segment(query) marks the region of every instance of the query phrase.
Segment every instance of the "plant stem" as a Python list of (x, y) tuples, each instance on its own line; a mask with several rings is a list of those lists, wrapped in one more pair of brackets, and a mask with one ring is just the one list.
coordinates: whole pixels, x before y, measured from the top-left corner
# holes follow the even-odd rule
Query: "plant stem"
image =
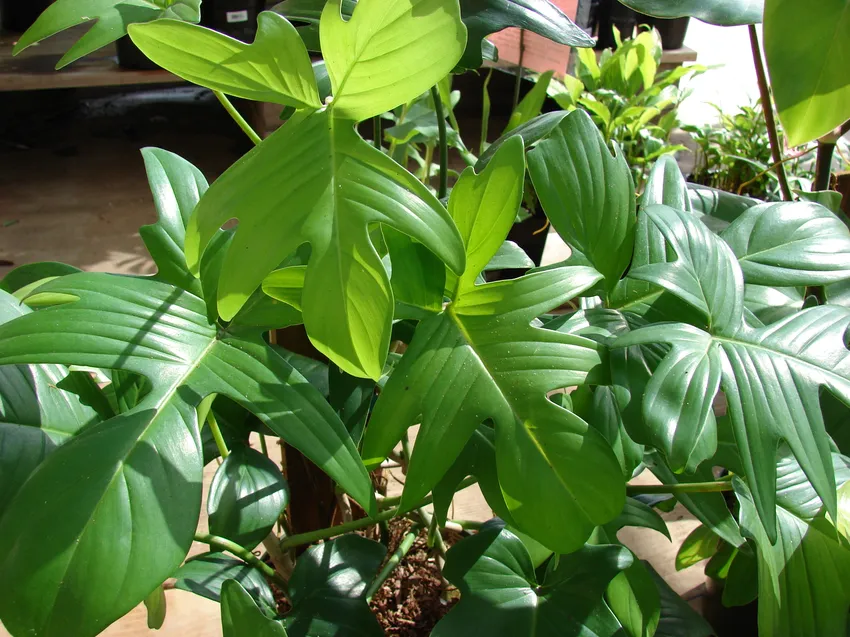
[(437, 119), (439, 147), (440, 152), (439, 156), (440, 166), (438, 196), (439, 200), (445, 198), (447, 194), (448, 178), (448, 152), (446, 122), (442, 102), (437, 85), (430, 88), (435, 107), (435, 111)]
[(208, 545), (212, 548), (216, 548), (229, 552), (259, 570), (286, 591), (287, 584), (275, 570), (256, 556), (252, 552), (237, 544), (225, 538), (209, 534), (201, 533), (195, 533), (194, 540)]
[(373, 144), (376, 149), (382, 150), (382, 132), (380, 115), (372, 117), (373, 129)]
[(261, 432), (259, 436), (261, 451), (266, 457), (269, 457), (269, 454), (265, 437), (265, 435)]
[(488, 86), (493, 73), (492, 67), (488, 72), (487, 76), (483, 84), (482, 95), (481, 137), (479, 147), (479, 155), (483, 155), (486, 150), (488, 143), (487, 141), (489, 129), (489, 120), (491, 105)]
[[(398, 505), (378, 513), (374, 518), (364, 518), (341, 524), (336, 526), (286, 537), (281, 543), (281, 548), (285, 550), (294, 547), (330, 538), (350, 532), (378, 524), (383, 521), (387, 521), (400, 514), (400, 509)], [(425, 506), (433, 501), (433, 494), (429, 494), (412, 508), (412, 511)], [(458, 491), (477, 482), (477, 478), (467, 478), (458, 487)], [(400, 497), (396, 498), (386, 498), (381, 502), (385, 503), (390, 500), (394, 501), (400, 501)]]
[(829, 189), (831, 177), (831, 168), (833, 155), (836, 147), (836, 143), (831, 141), (818, 140), (816, 161), (815, 178), (813, 186), (813, 191), (821, 191)]
[(223, 460), (229, 456), (229, 451), (222, 435), (216, 419), (211, 409), (210, 410), (207, 415), (207, 422), (210, 428), (214, 441)]
[(696, 493), (721, 492), (734, 490), (730, 481), (719, 481), (696, 483), (683, 483), (671, 485), (627, 485), (626, 490), (628, 496), (647, 494), (661, 494)]
[(775, 168), (783, 198), (787, 201), (792, 201), (792, 195), (782, 160), (782, 150), (780, 146), (770, 93), (758, 38), (758, 34), (755, 25), (748, 25), (752, 52), (765, 119)]
[[(381, 508), (385, 508), (397, 506), (401, 500), (401, 495), (398, 496), (386, 497), (379, 500), (378, 505)], [(477, 478), (471, 477), (466, 477), (458, 486), (456, 491), (460, 491), (478, 482)], [(417, 506), (423, 506), (422, 504)]]
[(400, 544), (387, 561), (383, 568), (372, 582), (367, 590), (366, 595), (367, 602), (371, 600), (381, 587), (392, 572), (399, 564), (412, 547), (417, 537), (421, 527), (415, 524), (402, 540)]
[(212, 91), (221, 104), (243, 131), (251, 140), (256, 145), (260, 144), (262, 140), (259, 135), (255, 132), (226, 96), (221, 91)]

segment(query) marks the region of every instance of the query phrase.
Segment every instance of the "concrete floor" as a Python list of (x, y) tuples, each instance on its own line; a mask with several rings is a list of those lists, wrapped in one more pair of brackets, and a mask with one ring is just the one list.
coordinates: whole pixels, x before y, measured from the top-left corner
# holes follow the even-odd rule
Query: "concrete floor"
[[(0, 250), (0, 276), (13, 267), (34, 261), (57, 260), (90, 270), (146, 274), (153, 270), (137, 232), (140, 225), (153, 222), (155, 215), (138, 149), (148, 144), (176, 152), (199, 166), (211, 181), (247, 149), (246, 142), (210, 96), (188, 89), (177, 92), (146, 94), (133, 99), (102, 93), (46, 93), (4, 96), (0, 104)], [(672, 544), (654, 532), (630, 529), (620, 535), (643, 558), (648, 560), (683, 595), (701, 585), (704, 579), (700, 565), (677, 574), (672, 566), (676, 548), (697, 523), (679, 507), (666, 516), (674, 540)], [(167, 591), (168, 615), (160, 635), (167, 637), (212, 637), (220, 635), (218, 605), (180, 590)], [(492, 515), (475, 487), (458, 497), (454, 516), (467, 519), (488, 519)], [(147, 635), (145, 610), (141, 606), (103, 633), (111, 637)], [(565, 246), (552, 239), (547, 249), (547, 262), (563, 259)], [(207, 482), (216, 468), (214, 463), (207, 468)], [(197, 545), (192, 553), (206, 550)]]

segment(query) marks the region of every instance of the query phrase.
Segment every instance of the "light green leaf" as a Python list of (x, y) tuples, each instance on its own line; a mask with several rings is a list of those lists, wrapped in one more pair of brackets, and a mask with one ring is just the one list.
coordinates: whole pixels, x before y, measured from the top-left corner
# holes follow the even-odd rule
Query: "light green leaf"
[(475, 167), (476, 172), (481, 172), (495, 154), (506, 141), (516, 136), (523, 140), (524, 145), (527, 149), (550, 134), (569, 113), (562, 111), (556, 111), (540, 115), (510, 131), (488, 146), (486, 150), (480, 157)]
[(537, 77), (533, 87), (523, 98), (511, 114), (507, 125), (503, 134), (508, 132), (521, 125), (526, 123), (535, 117), (539, 115), (547, 95), (547, 90), (554, 71), (549, 70)]
[(632, 556), (626, 548), (611, 545), (601, 546), (585, 545), (576, 552), (558, 557), (549, 568), (543, 582), (539, 583), (528, 551), (519, 538), (499, 525), (484, 527), (477, 535), (462, 540), (449, 550), (444, 575), (461, 591), (461, 600), (437, 625), (431, 634), (435, 637), (466, 637), (475, 631), (494, 637), (512, 637), (528, 635), (539, 637), (577, 637), (585, 635), (612, 637), (620, 631), (620, 625), (602, 599), (603, 592), (612, 578), (632, 564)]
[[(13, 633), (32, 629), (47, 637), (94, 635), (138, 604), (181, 564), (192, 541), (200, 511), (202, 455), (195, 408), (209, 393), (224, 394), (251, 410), (272, 429), (335, 477), (351, 495), (369, 507), (373, 497), (370, 483), (347, 432), (326, 402), (308, 383), (255, 335), (255, 340), (230, 335), (207, 323), (204, 301), (184, 291), (154, 280), (81, 272), (45, 284), (46, 292), (76, 296), (79, 300), (26, 315), (0, 327), (0, 364), (25, 362), (71, 364), (130, 371), (148, 377), (152, 391), (133, 410), (85, 430), (48, 457), (23, 486), (0, 523), (0, 538), (8, 550), (0, 560), (0, 618)], [(85, 594), (94, 587), (102, 592), (97, 597)]]
[(702, 219), (709, 227), (721, 229), (736, 219), (747, 209), (761, 203), (759, 200), (741, 196), (704, 186), (687, 183), (688, 193), (692, 210), (699, 215), (710, 219)]
[(159, 585), (144, 601), (147, 613), (147, 625), (149, 629), (155, 630), (159, 630), (162, 626), (165, 620), (167, 607), (166, 606), (166, 599), (163, 588)]
[[(741, 522), (743, 530), (755, 541), (757, 548), (759, 592), (759, 634), (763, 637), (788, 637), (800, 635), (842, 635), (846, 633), (848, 610), (850, 606), (850, 583), (846, 575), (850, 570), (850, 551), (838, 538), (837, 529), (822, 515), (812, 518), (784, 502), (782, 496), (778, 493), (775, 517), (777, 524), (776, 538), (774, 542), (762, 522), (751, 493), (742, 480), (734, 479), (735, 488), (741, 508)], [(820, 508), (820, 503), (813, 489), (806, 490), (809, 502)]]
[(832, 190), (810, 192), (798, 190), (793, 190), (794, 194), (798, 196), (800, 200), (814, 202), (823, 206), (840, 216), (844, 214), (841, 209), (841, 205), (843, 197), (842, 193)]
[(210, 532), (231, 540), (249, 550), (257, 546), (273, 528), (289, 501), (289, 489), (279, 467), (265, 455), (247, 446), (240, 446), (232, 450), (216, 471), (210, 486), (207, 504)]
[(57, 262), (37, 262), (16, 267), (7, 273), (0, 282), (0, 290), (14, 295), (20, 290), (42, 280), (79, 272), (80, 268)]
[(619, 0), (625, 5), (643, 14), (663, 18), (674, 18), (690, 16), (711, 24), (722, 26), (730, 26), (761, 23), (765, 0)]
[(257, 33), (253, 44), (247, 44), (211, 29), (174, 20), (158, 20), (151, 23), (131, 26), (128, 31), (134, 43), (156, 64), (192, 83), (238, 97), (261, 102), (270, 102), (297, 108), (321, 108), (316, 82), (308, 53), (294, 27), (283, 16), (265, 10), (257, 18)]
[(583, 255), (604, 277), (607, 290), (612, 290), (629, 264), (634, 244), (635, 208), (634, 189), (630, 172), (622, 155), (612, 156), (606, 147), (601, 135), (587, 114), (581, 111), (574, 111), (566, 116), (556, 128), (528, 154), (529, 173), (542, 206), (553, 226), (569, 246)]
[(507, 269), (520, 269), (525, 270), (535, 267), (534, 263), (524, 250), (512, 241), (504, 241), (496, 253), (487, 264), (484, 268), (484, 271)]
[(266, 617), (249, 594), (245, 590), (237, 580), (226, 580), (222, 586), (221, 609), (222, 633), (224, 637), (288, 637), (282, 622)]
[(369, 238), (368, 225), (375, 223), (386, 224), (416, 239), (456, 271), (462, 271), (464, 262), (462, 241), (444, 208), (423, 185), (387, 156), (360, 139), (349, 122), (338, 121), (326, 111), (293, 118), (221, 176), (201, 200), (187, 229), (186, 256), (193, 273), (198, 271), (201, 252), (222, 224), (234, 217), (241, 221), (222, 263), (218, 287), (218, 308), (223, 319), (231, 320), (267, 275), (304, 242), (312, 245), (301, 300), (304, 323), (313, 344), (347, 372), (357, 376), (379, 378), (388, 349), (393, 306), (393, 297), (387, 273)]
[(612, 579), (606, 591), (605, 597), (612, 611), (622, 625), (626, 634), (632, 637), (651, 637), (655, 634), (661, 615), (659, 594), (654, 580), (642, 561), (635, 560), (629, 567)]
[(331, 108), (337, 118), (360, 121), (385, 112), (422, 94), (451, 71), (460, 59), (466, 44), (466, 29), (461, 21), (457, 0), (360, 0), (348, 22), (341, 15), (341, 0), (328, 0), (320, 20), (320, 36), (323, 54), (332, 84), (334, 97)]
[(805, 289), (797, 287), (772, 287), (746, 284), (745, 288), (744, 303), (746, 310), (750, 311), (765, 325), (773, 323), (792, 315), (802, 309), (804, 299), (803, 294)]
[(675, 561), (676, 570), (682, 570), (712, 557), (719, 547), (720, 539), (711, 529), (703, 525), (697, 527), (686, 537), (677, 553)]
[(850, 278), (850, 231), (834, 213), (818, 204), (807, 202), (784, 202), (758, 205), (748, 209), (719, 235), (729, 244), (738, 259), (747, 283), (772, 286), (812, 286), (833, 283)]
[(19, 39), (13, 50), (16, 54), (48, 37), (77, 25), (91, 21), (96, 22), (58, 61), (55, 68), (60, 69), (86, 55), (101, 48), (125, 35), (130, 24), (151, 21), (163, 18), (173, 18), (197, 23), (200, 19), (200, 0), (87, 0), (83, 2), (76, 0), (57, 0), (48, 6), (35, 22)]
[(322, 637), (326, 635), (344, 635), (352, 637), (381, 637), (383, 632), (366, 600), (366, 592), (386, 554), (386, 548), (381, 544), (358, 535), (350, 534), (310, 548), (300, 556), (289, 583), (289, 588), (292, 610), (285, 619), (287, 630), (292, 637)]
[(809, 8), (793, 0), (765, 0), (764, 17), (764, 49), (777, 111), (790, 146), (797, 146), (819, 138), (837, 128), (850, 118), (850, 84), (846, 72), (850, 59), (850, 47), (847, 43), (847, 36), (850, 31), (850, 0), (822, 0)]

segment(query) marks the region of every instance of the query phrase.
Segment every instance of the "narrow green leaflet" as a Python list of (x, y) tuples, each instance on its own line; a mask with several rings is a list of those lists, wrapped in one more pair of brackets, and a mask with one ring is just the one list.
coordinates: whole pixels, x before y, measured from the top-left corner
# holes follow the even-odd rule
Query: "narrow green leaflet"
[(632, 554), (623, 547), (609, 545), (601, 546), (586, 545), (571, 554), (559, 556), (548, 569), (544, 581), (538, 582), (529, 552), (518, 537), (500, 525), (494, 525), (456, 544), (448, 553), (444, 575), (461, 591), (461, 601), (437, 625), (431, 634), (435, 637), (465, 637), (476, 632), (495, 637), (514, 637), (520, 635), (534, 637), (576, 637), (590, 635), (609, 637), (619, 633), (621, 626), (603, 601), (603, 594), (611, 579), (632, 564)]
[(521, 269), (525, 270), (535, 267), (534, 263), (524, 250), (512, 241), (504, 241), (502, 245), (484, 268), (484, 271), (507, 269)]
[(628, 526), (646, 528), (654, 530), (665, 536), (668, 540), (672, 541), (669, 530), (664, 520), (656, 510), (645, 503), (629, 496), (626, 500), (623, 510), (617, 518), (605, 527), (611, 533), (615, 535), (621, 529)]
[(476, 171), (481, 172), (490, 160), (505, 142), (514, 137), (518, 137), (523, 140), (524, 145), (527, 149), (549, 135), (569, 113), (562, 111), (556, 111), (540, 115), (510, 131), (488, 146), (475, 165)]
[(165, 620), (166, 614), (166, 599), (164, 590), (160, 585), (143, 601), (147, 612), (147, 625), (149, 629), (155, 630), (159, 630), (162, 626)]
[(349, 534), (310, 548), (299, 557), (288, 586), (293, 609), (284, 620), (290, 637), (323, 637), (327, 635), (344, 635), (352, 637), (381, 637), (383, 632), (366, 600), (366, 592), (386, 554), (386, 548), (381, 544), (354, 534)]
[(155, 20), (162, 18), (173, 18), (197, 23), (200, 19), (200, 0), (90, 0), (83, 2), (76, 0), (57, 0), (48, 7), (35, 22), (19, 39), (13, 50), (14, 54), (55, 34), (82, 23), (92, 21), (96, 22), (62, 57), (56, 65), (57, 70), (125, 35), (130, 24)]
[(507, 125), (504, 132), (508, 132), (521, 125), (526, 123), (535, 117), (539, 115), (546, 97), (549, 84), (554, 72), (550, 70), (537, 77), (533, 87), (529, 91), (523, 98), (511, 114)]
[(664, 18), (674, 18), (690, 16), (711, 24), (722, 26), (730, 26), (761, 23), (766, 0), (620, 0), (621, 3), (643, 14)]
[(227, 580), (236, 580), (267, 613), (276, 613), (276, 604), (273, 593), (263, 574), (255, 568), (237, 559), (217, 552), (199, 554), (188, 560), (173, 574), (175, 587), (217, 602), (221, 600), (222, 587)]
[[(319, 464), (353, 496), (369, 508), (372, 495), (371, 485), (347, 432), (326, 402), (299, 374), (255, 336), (256, 341), (231, 336), (207, 322), (204, 301), (182, 290), (154, 280), (82, 272), (47, 283), (42, 290), (80, 299), (26, 315), (0, 327), (0, 364), (31, 362), (81, 365), (130, 371), (150, 378), (151, 391), (135, 409), (85, 430), (48, 457), (25, 484), (0, 522), (0, 540), (8, 549), (0, 562), (0, 618), (13, 633), (36, 629), (40, 635), (92, 636), (137, 605), (181, 564), (192, 541), (200, 511), (202, 458), (195, 406), (210, 393), (224, 394), (254, 412), (272, 429)], [(94, 586), (103, 592), (95, 597), (82, 593)]]
[(263, 454), (247, 446), (234, 448), (218, 468), (210, 486), (207, 504), (210, 533), (229, 539), (250, 550), (254, 548), (268, 535), (289, 501), (289, 488), (278, 466)]
[(689, 637), (710, 637), (716, 633), (701, 615), (679, 596), (653, 568), (648, 562), (643, 562), (655, 582), (659, 592), (661, 611), (660, 619), (655, 632), (655, 637), (681, 637), (685, 635)]
[(770, 286), (809, 286), (830, 284), (850, 278), (850, 231), (834, 213), (819, 204), (808, 202), (785, 202), (758, 205), (748, 209), (719, 235), (727, 242), (737, 257), (747, 283)]
[(793, 0), (765, 0), (764, 17), (764, 47), (776, 108), (790, 146), (797, 146), (821, 137), (850, 119), (850, 81), (845, 70), (850, 62), (850, 48), (847, 44), (847, 35), (850, 30), (850, 0), (823, 0), (809, 8)]
[(141, 227), (139, 232), (158, 269), (157, 278), (197, 294), (201, 291), (200, 282), (188, 271), (184, 253), (186, 226), (191, 214), (201, 197), (208, 188), (207, 180), (197, 168), (177, 155), (157, 148), (144, 148), (142, 152), (148, 179), (158, 217), (157, 223)]
[(711, 529), (703, 525), (699, 525), (685, 539), (677, 553), (675, 561), (676, 570), (682, 570), (712, 557), (719, 547), (720, 539)]
[(804, 296), (804, 287), (773, 287), (747, 284), (745, 286), (744, 303), (745, 309), (753, 314), (758, 320), (767, 325), (789, 317), (803, 308)]
[[(593, 340), (532, 326), (530, 322), (597, 283), (601, 275), (587, 267), (564, 267), (534, 273), (518, 279), (460, 288), (445, 311), (421, 322), (404, 357), (382, 391), (368, 427), (362, 453), (367, 465), (377, 464), (387, 455), (409, 426), (421, 422), (402, 497), (402, 508), (412, 506), (438, 482), (460, 453), (477, 427), (489, 418), (495, 423), (497, 468), (503, 495), (517, 528), (554, 550), (568, 552), (580, 548), (594, 527), (608, 522), (620, 512), (624, 495), (624, 475), (609, 445), (601, 434), (572, 413), (554, 404), (546, 397), (554, 390), (585, 383), (597, 384), (606, 377), (604, 349)], [(464, 271), (464, 280), (472, 281), (502, 243), (516, 211), (512, 206), (493, 206), (485, 196), (467, 197), (471, 192), (503, 188), (502, 179), (522, 184), (522, 149), (518, 139), (504, 146), (488, 165), (488, 174), (465, 171), (449, 202), (468, 248), (468, 261), (477, 265)], [(515, 170), (506, 176), (498, 167), (514, 156)], [(487, 178), (500, 180), (499, 185), (481, 183)], [(528, 490), (530, 481), (539, 486)]]
[[(734, 479), (735, 488), (741, 508), (741, 523), (744, 530), (755, 542), (757, 547), (759, 594), (759, 634), (763, 637), (789, 637), (799, 635), (842, 635), (846, 633), (848, 610), (850, 606), (850, 582), (847, 577), (850, 567), (850, 550), (839, 538), (837, 530), (819, 510), (822, 505), (814, 491), (809, 485), (802, 494), (798, 488), (791, 498), (786, 497), (781, 487), (777, 496), (776, 517), (778, 529), (776, 541), (772, 541), (760, 518), (751, 493), (743, 481)], [(805, 500), (806, 506), (800, 507), (799, 503)]]
[(319, 25), (322, 51), (330, 78), (334, 97), (332, 109), (337, 117), (357, 121), (381, 114), (422, 94), (444, 77), (454, 68), (463, 53), (466, 43), (466, 29), (461, 21), (459, 8), (456, 0), (359, 0), (350, 19), (344, 20), (341, 14), (342, 0), (329, 0), (323, 10)]
[(221, 611), (222, 633), (224, 637), (288, 637), (282, 622), (270, 618), (264, 615), (254, 600), (237, 580), (226, 580), (222, 586)]
[(158, 20), (151, 23), (131, 26), (128, 31), (134, 43), (156, 64), (192, 83), (235, 96), (256, 101), (276, 103), (286, 106), (317, 109), (321, 107), (316, 82), (308, 53), (296, 30), (283, 16), (265, 10), (257, 18), (257, 33), (253, 44), (247, 44), (211, 29), (175, 20)]
[[(69, 374), (67, 368), (59, 365), (0, 365), (0, 518), (14, 496), (32, 472), (50, 452), (76, 434), (85, 426), (99, 419), (98, 413), (83, 404), (77, 396), (56, 386)], [(7, 293), (0, 290), (0, 324), (30, 313), (29, 308)]]
[(301, 299), (304, 322), (313, 344), (347, 372), (357, 376), (379, 379), (388, 349), (394, 299), (387, 273), (369, 238), (368, 225), (375, 223), (386, 224), (416, 239), (456, 271), (464, 269), (463, 245), (449, 216), (433, 195), (407, 171), (356, 135), (351, 122), (340, 121), (325, 111), (293, 118), (224, 173), (201, 200), (187, 229), (186, 256), (192, 271), (198, 273), (201, 252), (222, 224), (234, 217), (241, 221), (222, 262), (218, 284), (218, 307), (223, 320), (232, 319), (263, 280), (276, 267), (305, 242), (312, 246)]
[(703, 217), (704, 223), (712, 228), (722, 228), (735, 220), (747, 209), (762, 202), (752, 198), (736, 195), (720, 190), (696, 184), (688, 183), (687, 187), (691, 208), (693, 212)]
[(559, 44), (580, 47), (592, 47), (594, 42), (583, 30), (574, 23), (553, 3), (546, 0), (461, 0), (460, 4), (463, 21), (469, 31), (469, 41), (458, 66), (467, 69), (478, 69), (482, 63), (482, 49), (485, 45), (487, 36), (509, 27), (516, 27), (535, 33)]
[(583, 255), (605, 278), (606, 290), (612, 290), (630, 263), (634, 244), (635, 210), (634, 188), (630, 171), (621, 153), (613, 156), (607, 148), (601, 134), (588, 115), (583, 110), (576, 110), (565, 117), (555, 129), (528, 154), (529, 173), (542, 206), (554, 228), (569, 246)]

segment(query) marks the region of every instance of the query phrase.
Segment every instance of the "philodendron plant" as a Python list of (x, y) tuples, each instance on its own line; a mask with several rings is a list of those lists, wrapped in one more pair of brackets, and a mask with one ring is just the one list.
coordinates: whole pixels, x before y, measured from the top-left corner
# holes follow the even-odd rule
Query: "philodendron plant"
[[(339, 1), (330, 0), (317, 19), (324, 65), (312, 65), (301, 32), (276, 12), (260, 14), (256, 42), (248, 45), (178, 19), (180, 2), (137, 4), (162, 9), (134, 21), (136, 5), (58, 0), (23, 41), (25, 45), (89, 16), (103, 21), (78, 44), (77, 53), (128, 29), (133, 41), (160, 66), (215, 92), (258, 145), (210, 186), (195, 166), (162, 149), (143, 150), (159, 221), (140, 232), (159, 272), (149, 277), (86, 273), (55, 263), (23, 265), (0, 283), (0, 619), (13, 636), (84, 637), (97, 634), (144, 600), (152, 628), (164, 622), (164, 582), (220, 602), (224, 636), (381, 635), (368, 603), (410, 547), (408, 536), (387, 558), (387, 547), (358, 532), (402, 516), (426, 527), (438, 553), (453, 494), (476, 481), (497, 517), (447, 550), (443, 573), (461, 597), (432, 633), (439, 636), (469, 635), (710, 635), (711, 628), (618, 539), (624, 526), (644, 526), (670, 536), (654, 506), (674, 497), (705, 525), (680, 556), (685, 561), (714, 539), (732, 601), (758, 600), (762, 635), (844, 635), (850, 601), (847, 500), (850, 381), (845, 284), (850, 280), (850, 233), (834, 214), (814, 202), (766, 204), (705, 189), (689, 190), (669, 156), (656, 163), (639, 202), (623, 155), (611, 151), (584, 111), (548, 113), (512, 129), (461, 175), (444, 204), (429, 189), (356, 131), (355, 124), (415, 99), (457, 68), (468, 48), (464, 15), (455, 0), (361, 0), (344, 20)], [(281, 437), (335, 480), (342, 504), (354, 499), (363, 511), (346, 510), (341, 525), (287, 534), (289, 486), (274, 462), (247, 442), (252, 431)], [(505, 239), (521, 204), (526, 171), (550, 223), (572, 250), (568, 261), (509, 280), (486, 282), (488, 269), (527, 267), (526, 255)], [(281, 128), (261, 143), (224, 95), (281, 103), (295, 112)], [(300, 324), (328, 365), (275, 346), (269, 331)], [(403, 466), (407, 478), (400, 498), (377, 495), (371, 472), (390, 455)], [(208, 493), (209, 532), (199, 532), (203, 466), (222, 457)], [(648, 468), (662, 484), (632, 487), (628, 480)], [(210, 552), (185, 560), (193, 539), (209, 545)], [(520, 14), (541, 4), (511, 4)], [(406, 432), (420, 424), (412, 446)]]

